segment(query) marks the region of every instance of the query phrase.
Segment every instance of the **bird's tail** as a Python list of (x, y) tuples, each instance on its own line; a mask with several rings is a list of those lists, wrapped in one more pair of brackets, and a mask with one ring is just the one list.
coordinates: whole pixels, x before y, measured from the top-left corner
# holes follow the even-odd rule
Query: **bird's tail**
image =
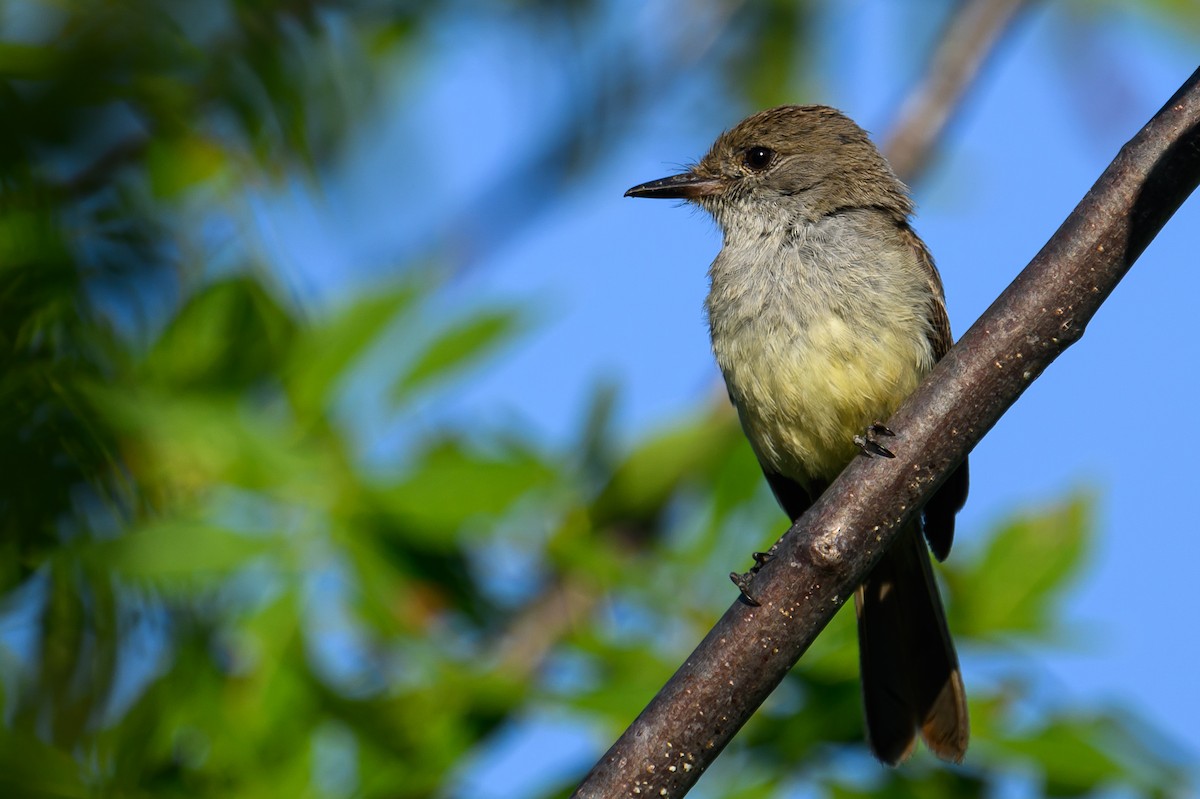
[(907, 528), (856, 593), (861, 674), (868, 741), (877, 758), (893, 766), (912, 753), (918, 731), (930, 750), (940, 758), (960, 763), (970, 738), (966, 699), (957, 658), (934, 580), (929, 556), (918, 526)]

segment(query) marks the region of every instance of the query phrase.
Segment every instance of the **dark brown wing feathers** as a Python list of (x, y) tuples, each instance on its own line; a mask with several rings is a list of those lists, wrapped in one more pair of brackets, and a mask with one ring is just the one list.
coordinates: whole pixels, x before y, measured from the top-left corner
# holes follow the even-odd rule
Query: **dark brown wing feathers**
[[(935, 557), (940, 561), (946, 559), (953, 543), (956, 513), (965, 505), (969, 484), (969, 464), (965, 461), (952, 473), (926, 505), (923, 512), (923, 526), (925, 537)], [(930, 309), (930, 342), (936, 359), (940, 360), (949, 350), (953, 343), (949, 320), (944, 301), (944, 290), (941, 280), (928, 249), (908, 224), (904, 222), (901, 226), (902, 238), (914, 251), (929, 283), (933, 299)]]
[[(956, 654), (936, 586), (930, 560), (921, 541), (920, 528), (938, 560), (945, 558), (953, 542), (955, 514), (966, 500), (969, 468), (964, 460), (926, 505), (921, 522), (904, 530), (856, 594), (860, 649), (860, 663), (868, 741), (874, 753), (883, 761), (894, 765), (910, 755), (918, 734), (938, 757), (957, 762), (964, 756), (970, 736), (966, 699)], [(941, 280), (923, 243), (905, 222), (900, 228), (905, 241), (912, 247), (927, 276), (931, 291), (930, 340), (935, 357), (941, 359), (953, 344)]]

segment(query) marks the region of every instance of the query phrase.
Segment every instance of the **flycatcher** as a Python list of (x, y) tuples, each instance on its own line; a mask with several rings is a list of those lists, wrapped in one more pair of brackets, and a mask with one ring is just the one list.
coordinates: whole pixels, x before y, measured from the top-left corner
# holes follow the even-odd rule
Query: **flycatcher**
[[(625, 196), (684, 199), (708, 210), (723, 232), (723, 247), (709, 269), (710, 289), (706, 303), (713, 350), (746, 435), (774, 493), (794, 521), (860, 451), (891, 455), (874, 437), (891, 432), (881, 426), (953, 344), (940, 277), (925, 246), (909, 224), (913, 207), (906, 188), (862, 129), (836, 109), (820, 106), (784, 106), (756, 113), (719, 137), (705, 157), (687, 172), (632, 187)], [(940, 561), (951, 549), (955, 516), (967, 497), (967, 464), (963, 463), (900, 536), (855, 595), (868, 745), (879, 759), (894, 766), (912, 752), (918, 732), (936, 756), (958, 762), (966, 751), (969, 735), (967, 705), (958, 663), (922, 536)]]

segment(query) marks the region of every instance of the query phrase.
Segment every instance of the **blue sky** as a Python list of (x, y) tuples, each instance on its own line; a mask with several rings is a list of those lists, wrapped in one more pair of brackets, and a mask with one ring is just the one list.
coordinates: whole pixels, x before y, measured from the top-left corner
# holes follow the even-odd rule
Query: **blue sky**
[[(1071, 638), (1053, 649), (1033, 648), (1028, 653), (1064, 701), (1097, 700), (1134, 709), (1200, 753), (1200, 693), (1194, 682), (1200, 647), (1191, 602), (1200, 527), (1192, 508), (1200, 483), (1193, 453), (1200, 381), (1200, 348), (1194, 326), (1200, 198), (1192, 197), (1173, 218), (1089, 326), (1085, 336), (1037, 381), (972, 455), (972, 495), (960, 521), (960, 546), (968, 546), (1005, 515), (1090, 487), (1099, 497), (1099, 540), (1086, 572), (1070, 595)], [(623, 190), (701, 156), (710, 141), (747, 111), (697, 100), (707, 92), (702, 80), (640, 121), (609, 157), (522, 234), (455, 282), (447, 306), (499, 298), (532, 299), (545, 323), (471, 383), (449, 407), (428, 408), (431, 419), (518, 420), (545, 442), (559, 442), (573, 428), (596, 381), (615, 378), (621, 387), (621, 422), (630, 440), (692, 408), (720, 389), (701, 315), (706, 267), (721, 245), (716, 229), (704, 215), (677, 206), (622, 199)], [(1076, 20), (1057, 8), (1041, 8), (1012, 33), (969, 97), (931, 173), (916, 187), (916, 226), (939, 262), (955, 333), (962, 334), (1045, 242), (1119, 149), (1195, 69), (1195, 39), (1138, 17), (1097, 14)], [(287, 280), (316, 305), (370, 285), (394, 265), (388, 261), (480, 177), (496, 173), (553, 103), (526, 95), (520, 68), (507, 63), (494, 33), (481, 29), (449, 33), (433, 46), (440, 81), (404, 107), (383, 107), (318, 193), (300, 186), (261, 205), (264, 239)], [(813, 91), (794, 100), (839, 106), (880, 138), (919, 64), (904, 53), (895, 26), (932, 33), (905, 15), (922, 5), (857, 0), (826, 6)], [(432, 151), (413, 153), (412, 140), (427, 143)], [(628, 24), (651, 24), (647, 14), (635, 14)]]

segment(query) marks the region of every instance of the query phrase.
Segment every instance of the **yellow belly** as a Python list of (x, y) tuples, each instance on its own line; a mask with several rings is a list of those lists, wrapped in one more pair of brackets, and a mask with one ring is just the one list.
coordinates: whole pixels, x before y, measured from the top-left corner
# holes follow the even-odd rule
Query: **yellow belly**
[(857, 453), (853, 440), (873, 422), (886, 420), (932, 367), (932, 352), (923, 331), (876, 331), (870, 338), (850, 328), (840, 317), (831, 316), (820, 324), (808, 325), (801, 340), (778, 336), (741, 336), (717, 356), (748, 436), (761, 462), (775, 470), (806, 485), (811, 480), (831, 481)]

